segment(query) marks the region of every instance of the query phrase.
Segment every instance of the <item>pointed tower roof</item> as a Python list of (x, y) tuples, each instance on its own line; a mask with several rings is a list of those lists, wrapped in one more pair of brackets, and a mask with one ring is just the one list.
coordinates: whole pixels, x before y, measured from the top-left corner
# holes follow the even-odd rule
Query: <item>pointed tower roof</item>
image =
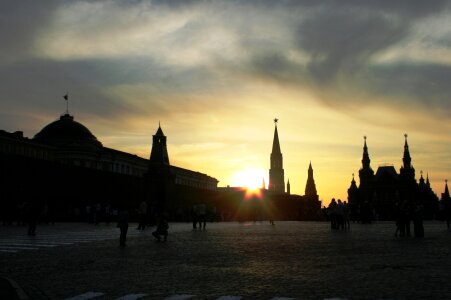
[(156, 163), (169, 165), (169, 159), (166, 142), (166, 137), (163, 132), (161, 128), (160, 122), (159, 121), (159, 126), (156, 132), (153, 136), (153, 140), (151, 153), (149, 161), (152, 165)]
[(275, 126), (273, 142), (272, 151), (273, 154), (279, 154), (281, 153), (279, 140), (277, 126), (278, 119), (276, 117), (274, 120)]
[(278, 120), (276, 117), (274, 120), (275, 125), (274, 136), (273, 140), (272, 151), (270, 155), (270, 159), (269, 180), (268, 189), (276, 193), (285, 193), (285, 185), (283, 163), (283, 156), (280, 149), (279, 136), (278, 138), (277, 124)]
[(448, 200), (450, 197), (448, 186), (447, 184), (448, 180), (446, 178), (445, 183), (445, 190), (444, 195)]
[(430, 183), (428, 175), (428, 172), (427, 175), (426, 180), (426, 184), (430, 189)]
[(426, 186), (425, 179), (423, 177), (423, 172), (421, 169), (420, 174), (421, 174), (420, 176), (419, 183), (420, 187), (422, 187)]
[(354, 177), (354, 173), (353, 172), (352, 177), (351, 185), (349, 189), (350, 190), (357, 190), (358, 188), (356, 184), (356, 182)]
[(312, 195), (317, 195), (316, 185), (314, 179), (312, 165), (310, 161), (308, 172), (308, 176), (305, 191), (305, 195), (309, 196)]
[(161, 125), (159, 121), (159, 126), (156, 133), (155, 132), (155, 136), (164, 136), (164, 134), (161, 128)]
[(370, 169), (370, 161), (367, 144), (366, 142), (367, 138), (368, 137), (364, 136), (364, 144), (363, 151), (362, 164), (362, 168), (365, 169)]
[(404, 168), (410, 168), (411, 166), (411, 158), (409, 150), (408, 142), (407, 139), (408, 135), (406, 134), (404, 135), (405, 139), (404, 152), (403, 158), (403, 162)]

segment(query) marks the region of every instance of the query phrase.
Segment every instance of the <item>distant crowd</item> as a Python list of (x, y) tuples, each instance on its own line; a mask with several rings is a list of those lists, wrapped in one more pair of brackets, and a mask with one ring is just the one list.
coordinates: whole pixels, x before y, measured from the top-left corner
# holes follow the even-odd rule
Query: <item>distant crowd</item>
[[(395, 237), (408, 237), (412, 236), (411, 229), (411, 224), (413, 224), (413, 236), (420, 238), (424, 237), (423, 214), (423, 207), (421, 203), (409, 203), (408, 201), (396, 202), (393, 214), (395, 225)], [(371, 210), (369, 205), (363, 204), (359, 214), (360, 218), (351, 220), (351, 214), (349, 205), (346, 201), (336, 200), (333, 198), (327, 208), (323, 207), (323, 214), (326, 220), (330, 221), (332, 231), (333, 230), (345, 230), (350, 228), (351, 221), (364, 224), (366, 223), (370, 224), (373, 220), (377, 220), (377, 216), (374, 210)], [(439, 202), (438, 219), (441, 220), (446, 221), (447, 228), (450, 229), (451, 223), (451, 199), (446, 199)]]
[[(101, 222), (108, 224), (115, 222), (120, 230), (120, 245), (125, 246), (130, 216), (138, 222), (137, 230), (145, 230), (147, 226), (156, 226), (153, 235), (157, 241), (167, 241), (169, 227), (168, 223), (169, 215), (163, 211), (159, 212), (155, 207), (150, 207), (147, 201), (141, 201), (137, 207), (131, 210), (125, 206), (114, 207), (108, 203), (104, 204), (96, 203), (86, 205), (83, 209), (75, 208), (74, 213), (78, 220), (97, 225)], [(18, 225), (27, 226), (27, 235), (36, 236), (37, 223), (54, 224), (57, 217), (53, 207), (36, 201), (24, 201), (17, 206), (16, 213), (10, 214), (6, 211), (1, 212), (3, 225), (12, 225), (15, 220)], [(394, 236), (399, 237), (412, 237), (411, 226), (413, 223), (413, 237), (424, 237), (423, 210), (421, 203), (414, 204), (404, 201), (396, 202), (393, 214), (395, 225)], [(333, 198), (328, 206), (323, 208), (324, 218), (330, 222), (331, 230), (350, 230), (351, 222), (370, 223), (377, 218), (376, 214), (363, 204), (359, 213), (360, 218), (356, 220), (352, 218), (350, 206), (348, 202)], [(206, 203), (198, 203), (191, 206), (190, 215), (193, 230), (205, 230), (207, 221), (218, 220), (215, 206), (208, 209)], [(445, 221), (448, 229), (451, 225), (451, 199), (446, 199), (440, 202), (439, 215), (440, 219)], [(274, 220), (270, 220), (270, 224), (274, 224)]]

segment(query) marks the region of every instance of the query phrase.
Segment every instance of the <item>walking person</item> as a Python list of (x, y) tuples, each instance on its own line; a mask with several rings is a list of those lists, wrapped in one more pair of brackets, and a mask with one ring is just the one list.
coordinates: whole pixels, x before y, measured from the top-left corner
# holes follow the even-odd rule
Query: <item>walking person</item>
[(126, 245), (126, 237), (128, 229), (129, 224), (128, 223), (129, 219), (129, 215), (128, 210), (124, 207), (122, 207), (119, 212), (118, 215), (118, 221), (117, 226), (120, 230), (120, 247), (125, 247)]
[(414, 210), (413, 215), (414, 232), (414, 236), (418, 238), (423, 238), (424, 236), (423, 216), (423, 205), (422, 207), (421, 203), (417, 203)]
[(337, 203), (334, 197), (332, 199), (327, 209), (327, 213), (329, 217), (331, 224), (331, 229), (338, 229), (337, 220), (337, 211), (336, 213), (337, 207)]
[(346, 229), (350, 229), (350, 210), (349, 203), (347, 201), (343, 201), (344, 211), (344, 228)]
[(166, 214), (162, 214), (159, 218), (156, 230), (151, 234), (158, 240), (156, 241), (160, 242), (162, 237), (163, 237), (163, 241), (166, 242), (167, 240), (168, 235), (168, 231), (169, 227), (167, 219)]
[(140, 203), (138, 211), (139, 223), (137, 230), (145, 230), (146, 225), (147, 221), (147, 204), (144, 200)]
[(38, 203), (35, 201), (34, 201), (27, 203), (25, 206), (26, 216), (28, 223), (28, 233), (26, 233), (30, 236), (35, 236), (36, 234), (36, 230), (38, 218), (40, 213)]
[(395, 237), (398, 237), (399, 234), (400, 236), (402, 224), (402, 218), (400, 208), (400, 204), (398, 201), (395, 205), (394, 216), (396, 228), (395, 233)]
[(202, 203), (198, 206), (199, 220), (199, 229), (201, 229), (205, 230), (206, 228), (206, 205)]
[(193, 230), (195, 230), (197, 229), (198, 215), (198, 209), (197, 205), (193, 205), (191, 209), (191, 216), (193, 228)]

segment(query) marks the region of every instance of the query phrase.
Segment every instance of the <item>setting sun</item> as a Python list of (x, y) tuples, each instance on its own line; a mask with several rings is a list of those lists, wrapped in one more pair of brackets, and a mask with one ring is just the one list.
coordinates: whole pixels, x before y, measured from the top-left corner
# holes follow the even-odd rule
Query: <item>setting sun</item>
[(253, 189), (253, 190), (261, 188), (263, 184), (264, 179), (267, 186), (267, 182), (266, 175), (267, 171), (262, 169), (253, 168), (249, 169), (242, 170), (234, 174), (231, 180), (232, 186), (237, 187), (245, 187), (249, 189)]

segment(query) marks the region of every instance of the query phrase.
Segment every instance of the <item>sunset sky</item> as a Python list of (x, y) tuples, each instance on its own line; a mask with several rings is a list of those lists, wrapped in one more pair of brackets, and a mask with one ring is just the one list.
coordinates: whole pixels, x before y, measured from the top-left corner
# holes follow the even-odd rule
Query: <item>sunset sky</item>
[(0, 3), (0, 129), (11, 131), (22, 130), (27, 137), (33, 137), (42, 127), (58, 118), (66, 109), (63, 94), (69, 93), (70, 113), (93, 132), (104, 146), (149, 157), (152, 138), (160, 122), (166, 136), (171, 164), (205, 173), (218, 179), (219, 186), (240, 185), (240, 172), (246, 172), (258, 182), (267, 181), (274, 128), (273, 119), (277, 117), (280, 142), (284, 160), (285, 178), (290, 180), (292, 193), (304, 194), (308, 165), (312, 162), (318, 193), (326, 205), (332, 197), (346, 199), (353, 172), (357, 180), (362, 157), (363, 135), (367, 136), (372, 168), (376, 171), (379, 165), (392, 164), (397, 170), (401, 167), (405, 132), (409, 135), (408, 141), (417, 179), (421, 170), (428, 174), (435, 192), (440, 195), (444, 189), (444, 180), (451, 177), (451, 7), (450, 1), (386, 1), (382, 0), (324, 1), (186, 1), (5, 1)]

